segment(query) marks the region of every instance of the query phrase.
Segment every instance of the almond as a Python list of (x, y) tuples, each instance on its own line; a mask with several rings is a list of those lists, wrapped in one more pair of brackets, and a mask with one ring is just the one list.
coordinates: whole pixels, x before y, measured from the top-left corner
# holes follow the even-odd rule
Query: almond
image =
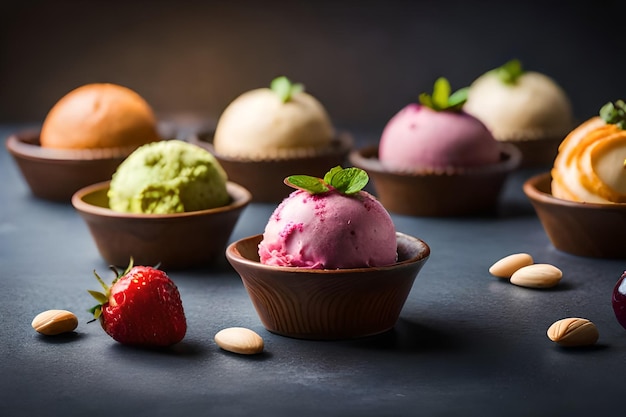
[(514, 272), (525, 266), (532, 265), (534, 262), (532, 256), (526, 253), (517, 253), (505, 257), (496, 262), (489, 268), (489, 272), (496, 277), (509, 279)]
[(221, 330), (214, 337), (215, 342), (221, 349), (235, 353), (244, 354), (254, 354), (261, 353), (264, 348), (264, 343), (262, 338), (255, 332), (249, 329), (241, 327), (232, 327)]
[(556, 286), (560, 281), (563, 275), (561, 269), (549, 264), (534, 264), (520, 268), (511, 275), (510, 282), (515, 285), (534, 288), (547, 288)]
[(53, 309), (54, 310), (48, 310), (38, 314), (32, 321), (32, 327), (38, 332), (45, 335), (56, 335), (73, 331), (78, 325), (78, 320), (75, 314), (69, 311)]
[(578, 346), (587, 346), (595, 344), (599, 337), (599, 333), (594, 323), (584, 318), (566, 318), (555, 322), (548, 328), (547, 333), (548, 338), (560, 345), (569, 347)]

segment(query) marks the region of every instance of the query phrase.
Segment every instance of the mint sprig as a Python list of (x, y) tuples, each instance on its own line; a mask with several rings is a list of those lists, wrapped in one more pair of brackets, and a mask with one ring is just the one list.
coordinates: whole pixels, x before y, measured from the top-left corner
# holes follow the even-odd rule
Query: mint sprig
[(288, 78), (284, 76), (280, 76), (271, 81), (270, 89), (278, 95), (283, 103), (290, 101), (294, 95), (304, 91), (304, 85), (299, 83), (292, 83)]
[(369, 176), (364, 170), (355, 167), (343, 168), (340, 166), (336, 166), (326, 173), (323, 179), (318, 178), (306, 175), (295, 175), (285, 178), (284, 183), (290, 187), (306, 191), (313, 195), (327, 192), (334, 189), (343, 194), (348, 195), (356, 194), (366, 186), (369, 180)]
[(622, 100), (618, 100), (615, 102), (608, 102), (600, 109), (599, 114), (602, 119), (608, 124), (614, 124), (618, 126), (622, 130), (626, 129), (626, 103)]
[(518, 80), (525, 72), (520, 61), (517, 59), (512, 59), (501, 66), (493, 70), (503, 83), (511, 85), (516, 84)]
[(425, 93), (421, 93), (419, 96), (419, 100), (421, 104), (430, 108), (436, 111), (460, 111), (465, 103), (466, 102), (469, 88), (467, 87), (462, 88), (451, 94), (451, 87), (449, 82), (445, 77), (440, 77), (434, 83), (432, 95)]

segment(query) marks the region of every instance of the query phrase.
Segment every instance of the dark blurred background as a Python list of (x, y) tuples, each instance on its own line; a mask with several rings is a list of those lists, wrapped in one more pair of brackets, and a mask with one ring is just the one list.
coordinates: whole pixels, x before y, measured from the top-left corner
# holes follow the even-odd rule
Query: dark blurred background
[(476, 77), (514, 57), (522, 61), (526, 69), (540, 71), (554, 78), (569, 94), (578, 120), (592, 116), (607, 101), (626, 97), (626, 47), (624, 37), (625, 2), (615, 0), (575, 1), (429, 1), (425, 0), (337, 1), (256, 1), (128, 0), (62, 1), (4, 0), (0, 6), (0, 123), (41, 122), (52, 105), (73, 88), (92, 82), (111, 82), (125, 85), (139, 92), (162, 118), (215, 120), (230, 101), (246, 90), (268, 85), (273, 77), (283, 75), (305, 84), (307, 90), (321, 100), (337, 125), (381, 129), (388, 119), (421, 92), (430, 91), (436, 77), (447, 76), (454, 90), (467, 85)]

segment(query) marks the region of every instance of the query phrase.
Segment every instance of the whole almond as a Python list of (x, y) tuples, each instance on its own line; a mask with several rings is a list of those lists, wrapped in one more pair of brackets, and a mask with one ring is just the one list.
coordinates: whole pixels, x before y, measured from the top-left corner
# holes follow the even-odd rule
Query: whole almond
[(533, 264), (521, 268), (514, 272), (510, 278), (510, 282), (515, 285), (534, 288), (548, 288), (556, 286), (560, 281), (563, 275), (561, 269), (549, 264)]
[(595, 344), (599, 337), (599, 333), (595, 324), (587, 319), (581, 318), (566, 318), (555, 322), (547, 329), (547, 336), (553, 341), (560, 345), (569, 347), (578, 346), (587, 346)]
[(232, 327), (221, 330), (214, 337), (215, 342), (221, 349), (235, 353), (244, 354), (254, 354), (261, 353), (264, 348), (264, 343), (262, 338), (254, 331), (243, 327)]
[(52, 310), (48, 310), (38, 314), (32, 321), (32, 327), (38, 332), (45, 335), (56, 335), (73, 331), (78, 325), (78, 319), (71, 311), (54, 309)]
[(489, 272), (496, 277), (508, 279), (519, 269), (525, 266), (532, 265), (534, 262), (532, 256), (526, 253), (516, 253), (505, 257), (496, 262), (489, 268)]

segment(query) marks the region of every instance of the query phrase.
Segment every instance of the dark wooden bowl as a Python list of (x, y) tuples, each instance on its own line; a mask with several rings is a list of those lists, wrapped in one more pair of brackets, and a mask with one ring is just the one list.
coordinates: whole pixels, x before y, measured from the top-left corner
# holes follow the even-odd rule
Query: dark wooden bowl
[(329, 170), (338, 165), (344, 165), (347, 157), (352, 147), (352, 137), (344, 132), (336, 137), (329, 148), (314, 155), (260, 160), (244, 159), (227, 157), (216, 152), (212, 144), (213, 133), (207, 133), (190, 137), (189, 141), (206, 149), (214, 155), (227, 173), (230, 181), (240, 184), (251, 192), (253, 201), (258, 202), (267, 202), (276, 203), (281, 201), (294, 190), (283, 184), (284, 179), (289, 176), (299, 174), (321, 177)]
[(353, 165), (366, 171), (372, 179), (374, 189), (377, 196), (386, 209), (395, 213), (413, 216), (445, 217), (452, 216), (464, 216), (482, 214), (495, 211), (503, 185), (508, 175), (518, 167), (522, 155), (514, 145), (506, 144), (499, 144), (501, 151), (501, 159), (498, 163), (483, 167), (445, 172), (394, 172), (383, 167), (378, 158), (378, 146), (373, 146), (350, 152), (349, 160)]
[(555, 138), (546, 138), (526, 140), (508, 140), (504, 142), (515, 146), (521, 151), (521, 160), (519, 168), (528, 168), (551, 167), (558, 153), (558, 149), (564, 137), (559, 137)]
[(121, 162), (133, 151), (136, 147), (105, 149), (67, 150), (42, 148), (39, 143), (39, 131), (25, 131), (10, 135), (6, 142), (6, 147), (18, 166), (32, 193), (39, 198), (56, 201), (70, 202), (72, 195), (78, 190), (88, 185), (109, 180)]
[(263, 235), (251, 236), (230, 244), (226, 251), (227, 259), (239, 274), (263, 325), (271, 332), (290, 337), (314, 340), (350, 339), (378, 334), (390, 330), (395, 324), (419, 272), (429, 257), (431, 249), (422, 240), (397, 232), (399, 261), (391, 266), (366, 268), (322, 270), (270, 266), (259, 263), (258, 247)]
[(205, 266), (211, 263), (219, 257), (223, 257), (227, 242), (243, 210), (251, 200), (251, 194), (243, 187), (231, 182), (227, 183), (227, 189), (232, 199), (229, 205), (211, 209), (171, 214), (139, 214), (121, 213), (109, 209), (107, 193), (111, 181), (107, 181), (88, 186), (76, 192), (72, 198), (72, 203), (86, 223), (101, 255), (108, 263), (121, 267), (127, 265), (131, 256), (137, 265), (159, 265), (169, 269), (179, 269)]
[(626, 259), (626, 204), (601, 204), (573, 202), (553, 197), (551, 193), (551, 174), (547, 172), (532, 177), (525, 181), (522, 189), (531, 202), (545, 231), (554, 247), (565, 252), (580, 256), (599, 258)]

